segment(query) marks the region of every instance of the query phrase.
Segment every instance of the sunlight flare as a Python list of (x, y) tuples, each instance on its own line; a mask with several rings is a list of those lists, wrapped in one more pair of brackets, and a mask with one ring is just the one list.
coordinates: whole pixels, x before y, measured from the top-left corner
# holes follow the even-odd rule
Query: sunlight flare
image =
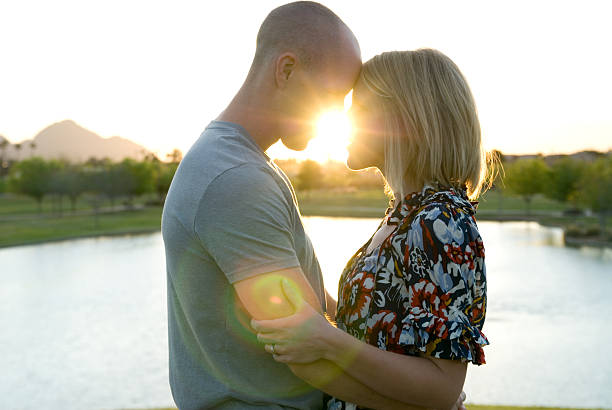
[(345, 113), (341, 111), (330, 111), (322, 114), (317, 121), (317, 132), (315, 138), (311, 140), (308, 146), (308, 150), (310, 153), (309, 158), (321, 162), (329, 160), (345, 161), (347, 156), (347, 147), (349, 142), (351, 127), (350, 121)]
[(294, 158), (299, 161), (311, 159), (322, 163), (331, 160), (345, 163), (348, 155), (347, 148), (350, 142), (351, 132), (351, 122), (347, 114), (352, 102), (352, 91), (346, 95), (344, 102), (344, 109), (331, 110), (322, 113), (316, 120), (316, 135), (310, 140), (306, 149), (302, 151), (293, 151), (288, 149), (279, 141), (267, 150), (269, 156), (276, 159), (283, 159)]

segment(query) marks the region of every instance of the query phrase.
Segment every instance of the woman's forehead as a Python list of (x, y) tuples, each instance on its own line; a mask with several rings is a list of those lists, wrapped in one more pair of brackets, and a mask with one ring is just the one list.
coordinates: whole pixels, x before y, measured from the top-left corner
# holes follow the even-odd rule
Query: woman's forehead
[(374, 95), (369, 89), (360, 76), (353, 89), (352, 97), (353, 101), (365, 102), (371, 99)]

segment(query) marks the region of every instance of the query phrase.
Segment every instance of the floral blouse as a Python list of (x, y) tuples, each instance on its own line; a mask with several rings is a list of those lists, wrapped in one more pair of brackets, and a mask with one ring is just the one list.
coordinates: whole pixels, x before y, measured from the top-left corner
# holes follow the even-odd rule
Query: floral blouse
[[(486, 281), (483, 244), (474, 218), (475, 206), (468, 199), (465, 191), (426, 185), (421, 192), (412, 193), (388, 210), (382, 223), (395, 226), (394, 231), (377, 247), (366, 253), (372, 238), (350, 259), (340, 278), (336, 320), (339, 328), (359, 339), (384, 350), (413, 356), (420, 352), (439, 358), (459, 360), (480, 365), (486, 363), (482, 346), (490, 344), (482, 331), (486, 307)], [(328, 410), (359, 409), (353, 404), (332, 398), (327, 402)]]

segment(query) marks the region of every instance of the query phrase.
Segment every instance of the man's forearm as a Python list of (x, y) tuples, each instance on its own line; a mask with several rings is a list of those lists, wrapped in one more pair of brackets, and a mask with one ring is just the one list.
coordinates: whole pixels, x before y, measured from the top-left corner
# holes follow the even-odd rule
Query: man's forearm
[(294, 374), (314, 387), (327, 393), (339, 399), (356, 404), (360, 406), (381, 410), (424, 410), (424, 407), (419, 407), (400, 402), (381, 395), (344, 372), (342, 369), (332, 362), (323, 359), (307, 364), (290, 364), (289, 366)]

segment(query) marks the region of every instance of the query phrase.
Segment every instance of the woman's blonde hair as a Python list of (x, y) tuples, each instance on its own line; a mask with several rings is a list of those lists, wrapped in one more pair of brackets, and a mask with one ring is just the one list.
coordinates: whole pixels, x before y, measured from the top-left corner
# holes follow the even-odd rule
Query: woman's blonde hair
[(459, 188), (465, 185), (470, 198), (477, 199), (487, 179), (488, 160), (482, 144), (481, 131), (474, 99), (466, 80), (452, 60), (442, 53), (433, 49), (420, 49), (413, 51), (401, 51), (385, 52), (367, 61), (362, 67), (361, 80), (376, 95), (385, 120), (384, 174), (390, 191), (403, 197), (408, 194), (406, 187), (434, 183)]

